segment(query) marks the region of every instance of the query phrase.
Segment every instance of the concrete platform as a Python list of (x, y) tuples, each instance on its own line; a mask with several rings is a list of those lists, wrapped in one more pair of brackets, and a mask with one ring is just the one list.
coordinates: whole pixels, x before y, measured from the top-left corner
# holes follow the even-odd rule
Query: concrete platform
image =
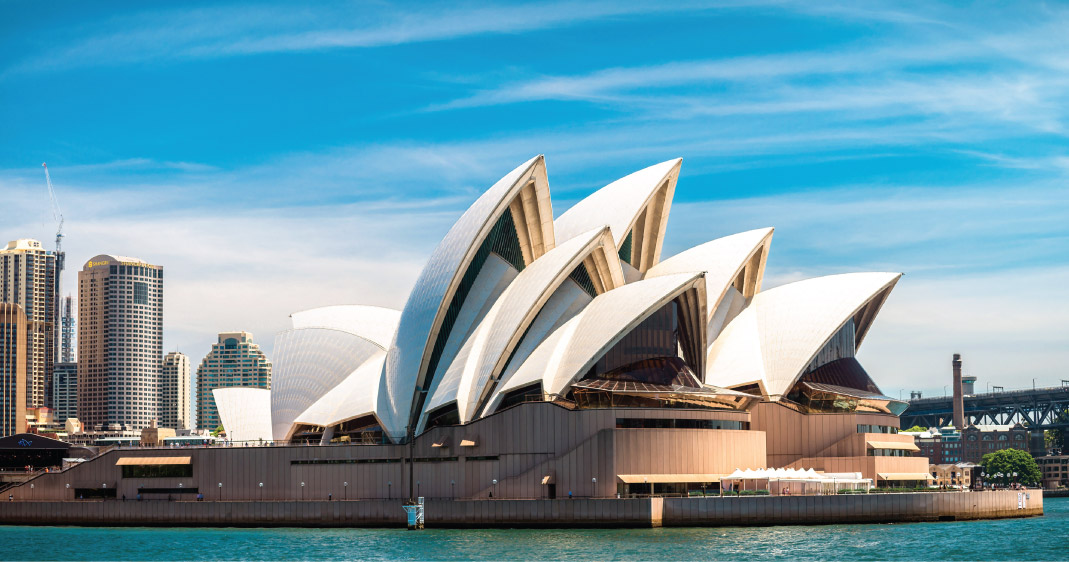
[[(966, 520), (1039, 516), (1043, 514), (1042, 490), (980, 492), (944, 492), (824, 496), (769, 496), (688, 498), (574, 499), (426, 500), (426, 527), (616, 527), (782, 525)], [(406, 519), (401, 500), (319, 501), (248, 501), (83, 500), (77, 501), (17, 501), (0, 503), (0, 524), (25, 525), (143, 526), (322, 527), (405, 527)]]

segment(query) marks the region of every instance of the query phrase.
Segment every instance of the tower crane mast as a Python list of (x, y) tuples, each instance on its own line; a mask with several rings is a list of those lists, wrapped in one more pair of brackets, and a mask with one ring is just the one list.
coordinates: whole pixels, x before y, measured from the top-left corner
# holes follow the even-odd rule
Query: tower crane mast
[(57, 269), (61, 272), (64, 268), (64, 255), (62, 251), (62, 246), (64, 218), (56, 194), (46, 163), (41, 163), (44, 169), (48, 191), (51, 203), (51, 207), (54, 219), (58, 224), (55, 242), (56, 248)]

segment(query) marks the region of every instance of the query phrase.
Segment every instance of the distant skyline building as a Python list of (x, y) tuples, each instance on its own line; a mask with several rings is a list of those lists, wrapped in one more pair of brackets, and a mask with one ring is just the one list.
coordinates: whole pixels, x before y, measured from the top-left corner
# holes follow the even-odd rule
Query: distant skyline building
[(78, 277), (78, 414), (85, 429), (135, 430), (147, 427), (159, 416), (159, 394), (158, 385), (162, 360), (163, 296), (163, 267), (150, 264), (139, 259), (105, 254), (96, 256), (86, 262)]
[(62, 423), (69, 418), (77, 418), (77, 362), (61, 362), (55, 364), (52, 389), (53, 419), (56, 423)]
[(26, 318), (27, 371), (26, 376), (26, 408), (50, 407), (53, 366), (57, 355), (57, 292), (58, 276), (56, 254), (45, 249), (40, 241), (29, 239), (20, 239), (9, 242), (0, 252), (0, 301), (20, 305)]
[(192, 419), (193, 410), (191, 401), (192, 393), (191, 367), (189, 357), (179, 352), (170, 352), (164, 357), (161, 371), (160, 384), (160, 409), (159, 426), (164, 428), (181, 429), (190, 429), (192, 425)]
[(20, 305), (9, 303), (0, 303), (0, 436), (6, 436), (26, 431), (26, 405), (27, 379), (26, 359), (27, 347), (26, 343), (27, 321)]
[(69, 295), (63, 299), (63, 309), (61, 319), (61, 324), (60, 361), (66, 363), (71, 363), (75, 362), (75, 326), (73, 297)]
[(197, 370), (197, 428), (213, 430), (218, 427), (221, 422), (212, 391), (218, 388), (232, 388), (236, 387), (270, 389), (271, 385), (272, 364), (257, 344), (253, 342), (253, 335), (247, 331), (219, 333), (217, 344), (213, 344), (211, 352), (205, 356)]

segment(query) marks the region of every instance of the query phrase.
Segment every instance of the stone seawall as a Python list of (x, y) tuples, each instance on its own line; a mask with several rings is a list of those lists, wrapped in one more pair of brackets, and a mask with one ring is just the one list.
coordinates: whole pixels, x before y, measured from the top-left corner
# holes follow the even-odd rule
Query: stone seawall
[[(1037, 516), (1043, 514), (1042, 491), (1027, 490), (1028, 499), (1013, 491), (966, 493), (959, 492), (825, 496), (602, 499), (512, 500), (428, 500), (426, 504), (426, 527), (620, 527), (767, 525), (957, 520)], [(323, 501), (161, 501), (84, 500), (80, 501), (20, 501), (0, 503), (0, 524), (111, 526), (358, 527), (405, 527), (406, 517), (399, 500)]]
[(812, 496), (764, 496), (741, 498), (717, 498), (712, 501), (686, 498), (664, 498), (663, 526), (771, 525), (939, 521), (1007, 518), (1043, 515), (1043, 494), (1042, 490), (984, 492), (945, 492)]

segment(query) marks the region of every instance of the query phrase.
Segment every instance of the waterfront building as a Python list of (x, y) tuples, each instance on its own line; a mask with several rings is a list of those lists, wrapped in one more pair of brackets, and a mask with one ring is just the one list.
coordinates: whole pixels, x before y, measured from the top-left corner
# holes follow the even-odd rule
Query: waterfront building
[(0, 303), (0, 437), (26, 432), (27, 426), (26, 421), (27, 369), (27, 324), (25, 315), (20, 305), (9, 303)]
[(55, 423), (62, 424), (69, 418), (78, 418), (77, 407), (77, 363), (71, 362), (61, 362), (55, 364), (52, 389), (53, 393), (53, 418)]
[(967, 489), (972, 487), (974, 481), (973, 476), (974, 469), (979, 469), (978, 466), (972, 463), (956, 463), (952, 464), (932, 464), (929, 468), (933, 478), (931, 485), (941, 487)]
[(902, 432), (914, 437), (919, 450), (918, 455), (926, 457), (932, 465), (950, 464), (963, 462), (981, 464), (983, 455), (1004, 449), (1016, 449), (1029, 451), (1029, 430), (1020, 424), (1010, 425), (969, 425), (963, 430), (959, 431), (952, 426), (933, 428), (923, 432)]
[(0, 252), (0, 301), (20, 305), (26, 318), (27, 371), (26, 376), (26, 408), (50, 407), (51, 403), (51, 390), (53, 367), (56, 360), (58, 331), (57, 320), (58, 305), (57, 294), (58, 280), (57, 257), (54, 252), (46, 250), (39, 241), (31, 239), (19, 239), (8, 243)]
[(193, 411), (191, 399), (192, 385), (190, 361), (187, 356), (179, 352), (170, 352), (164, 357), (161, 370), (160, 385), (160, 410), (159, 425), (164, 428), (179, 429), (190, 429)]
[(103, 254), (89, 259), (78, 274), (78, 415), (86, 430), (138, 432), (158, 416), (158, 383), (162, 358), (163, 298), (163, 267), (151, 264), (136, 258)]
[(1049, 455), (1036, 458), (1037, 463), (1042, 473), (1043, 487), (1049, 489), (1066, 488), (1069, 484), (1069, 455)]
[[(228, 499), (380, 498), (561, 498), (716, 492), (722, 479), (740, 470), (778, 468), (851, 475), (879, 486), (921, 486), (934, 479), (912, 436), (898, 433), (904, 402), (884, 394), (855, 356), (901, 274), (888, 272), (831, 275), (764, 289), (761, 285), (774, 231), (763, 228), (722, 237), (666, 258), (660, 255), (681, 161), (673, 160), (646, 168), (605, 186), (554, 219), (544, 159), (537, 156), (506, 175), (469, 206), (432, 253), (401, 311), (359, 305), (326, 307), (292, 314), (292, 328), (276, 339), (276, 369), (270, 392), (218, 392), (220, 415), (237, 432), (264, 433), (270, 423), (273, 448), (243, 447), (115, 454), (116, 462), (87, 463), (54, 478), (56, 496), (74, 478), (111, 484), (107, 491), (86, 488), (85, 494), (135, 494), (139, 480), (124, 476), (124, 467), (176, 465), (182, 477), (160, 475), (152, 485), (178, 495), (209, 489)], [(241, 338), (223, 333), (202, 369), (237, 368)], [(198, 391), (240, 385), (235, 383), (198, 385)]]
[(222, 424), (212, 391), (221, 388), (248, 388), (271, 389), (272, 364), (260, 348), (253, 340), (253, 335), (247, 331), (219, 333), (217, 342), (203, 359), (197, 370), (197, 428), (213, 430)]

